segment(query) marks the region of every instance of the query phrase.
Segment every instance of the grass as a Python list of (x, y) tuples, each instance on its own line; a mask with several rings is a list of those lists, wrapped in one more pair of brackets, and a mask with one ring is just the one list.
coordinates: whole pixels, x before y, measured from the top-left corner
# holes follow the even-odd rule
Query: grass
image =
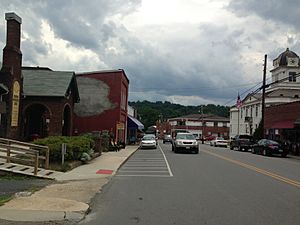
[(6, 173), (8, 174), (3, 174), (1, 175), (0, 173), (0, 180), (24, 180), (33, 179), (37, 179), (37, 178), (29, 176), (16, 174)]
[(4, 205), (4, 204), (9, 201), (14, 197), (11, 195), (2, 195), (4, 196), (0, 196), (0, 206)]

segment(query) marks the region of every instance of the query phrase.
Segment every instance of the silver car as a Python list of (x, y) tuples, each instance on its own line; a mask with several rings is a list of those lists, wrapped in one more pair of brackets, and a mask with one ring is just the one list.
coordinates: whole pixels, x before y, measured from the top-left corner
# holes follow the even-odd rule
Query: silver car
[(172, 151), (175, 151), (173, 152), (177, 153), (180, 151), (192, 152), (196, 154), (200, 153), (199, 152), (199, 149), (200, 147), (198, 142), (193, 134), (189, 133), (177, 133), (176, 137), (175, 138), (172, 143)]
[(142, 139), (140, 143), (140, 148), (155, 148), (156, 150), (157, 146), (157, 142), (156, 139), (154, 135), (145, 135)]

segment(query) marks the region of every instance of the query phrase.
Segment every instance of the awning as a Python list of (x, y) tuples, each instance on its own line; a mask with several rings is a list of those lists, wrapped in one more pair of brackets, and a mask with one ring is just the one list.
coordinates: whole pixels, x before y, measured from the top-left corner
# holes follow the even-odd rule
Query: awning
[(144, 125), (137, 119), (133, 117), (128, 115), (128, 125), (127, 125), (129, 129), (138, 129), (140, 130), (144, 129)]
[(300, 126), (300, 117), (294, 122), (295, 126)]
[(0, 83), (0, 95), (7, 93), (8, 93), (8, 89), (4, 84)]
[(276, 129), (290, 129), (294, 128), (294, 121), (288, 120), (290, 121), (281, 121), (274, 123), (271, 127), (271, 128)]

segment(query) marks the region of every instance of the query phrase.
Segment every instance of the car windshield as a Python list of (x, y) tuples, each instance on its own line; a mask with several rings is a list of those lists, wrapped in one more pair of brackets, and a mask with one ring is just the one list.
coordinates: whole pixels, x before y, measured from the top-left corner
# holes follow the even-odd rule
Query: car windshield
[(194, 140), (195, 138), (193, 134), (178, 134), (177, 137), (177, 139), (183, 139), (190, 140)]
[(153, 136), (144, 136), (142, 140), (154, 140), (156, 138)]
[(267, 140), (266, 143), (269, 144), (275, 145), (279, 145), (279, 143), (275, 141), (271, 140)]
[(248, 135), (240, 135), (239, 138), (242, 139), (252, 139), (252, 136)]
[(222, 137), (216, 137), (215, 140), (224, 140), (224, 138)]

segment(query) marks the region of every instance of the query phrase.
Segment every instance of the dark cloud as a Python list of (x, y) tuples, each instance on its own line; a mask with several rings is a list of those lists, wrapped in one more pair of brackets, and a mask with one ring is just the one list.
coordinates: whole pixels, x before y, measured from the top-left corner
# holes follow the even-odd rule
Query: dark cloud
[(228, 4), (228, 9), (240, 16), (249, 16), (247, 15), (255, 14), (265, 19), (276, 21), (287, 24), (287, 25), (291, 25), (298, 29), (300, 28), (299, 18), (300, 10), (300, 1), (296, 0), (287, 0), (283, 1), (265, 0), (263, 1), (259, 0), (246, 0), (248, 1), (240, 0), (233, 0)]
[[(189, 24), (183, 23), (163, 25), (146, 25), (133, 32), (126, 27), (122, 19), (136, 11), (141, 4), (141, 0), (92, 0), (88, 1), (74, 0), (65, 1), (57, 0), (46, 1), (36, 0), (0, 0), (1, 7), (0, 12), (3, 16), (7, 11), (15, 11), (23, 20), (22, 28), (23, 34), (22, 44), (23, 60), (25, 65), (40, 65), (40, 61), (52, 63), (51, 65), (44, 65), (60, 71), (59, 65), (76, 72), (83, 71), (107, 69), (124, 69), (130, 80), (130, 99), (138, 100), (169, 100), (171, 96), (180, 96), (184, 99), (190, 98), (199, 104), (210, 102), (218, 102), (223, 103), (236, 96), (241, 89), (247, 89), (253, 85), (254, 73), (258, 72), (258, 81), (261, 77), (263, 55), (268, 52), (270, 60), (276, 57), (286, 48), (282, 42), (283, 37), (297, 51), (300, 47), (297, 36), (281, 33), (285, 28), (269, 21), (278, 21), (298, 27), (295, 17), (298, 7), (291, 8), (291, 13), (286, 13), (290, 6), (285, 6), (286, 2), (292, 4), (292, 1), (278, 2), (272, 1), (231, 1), (226, 9), (242, 17), (253, 15), (258, 15), (255, 20), (237, 19), (220, 23), (213, 21), (199, 24), (193, 23)], [(63, 59), (52, 55), (52, 50), (55, 46), (45, 43), (41, 27), (44, 23), (48, 23), (56, 38), (66, 41), (68, 48), (80, 51), (88, 50), (92, 54), (79, 57), (74, 61), (72, 55), (62, 55)], [(4, 18), (0, 23), (0, 44), (4, 47), (5, 25)], [(261, 56), (261, 61), (255, 59), (256, 54)], [(294, 6), (300, 5), (295, 1)]]

